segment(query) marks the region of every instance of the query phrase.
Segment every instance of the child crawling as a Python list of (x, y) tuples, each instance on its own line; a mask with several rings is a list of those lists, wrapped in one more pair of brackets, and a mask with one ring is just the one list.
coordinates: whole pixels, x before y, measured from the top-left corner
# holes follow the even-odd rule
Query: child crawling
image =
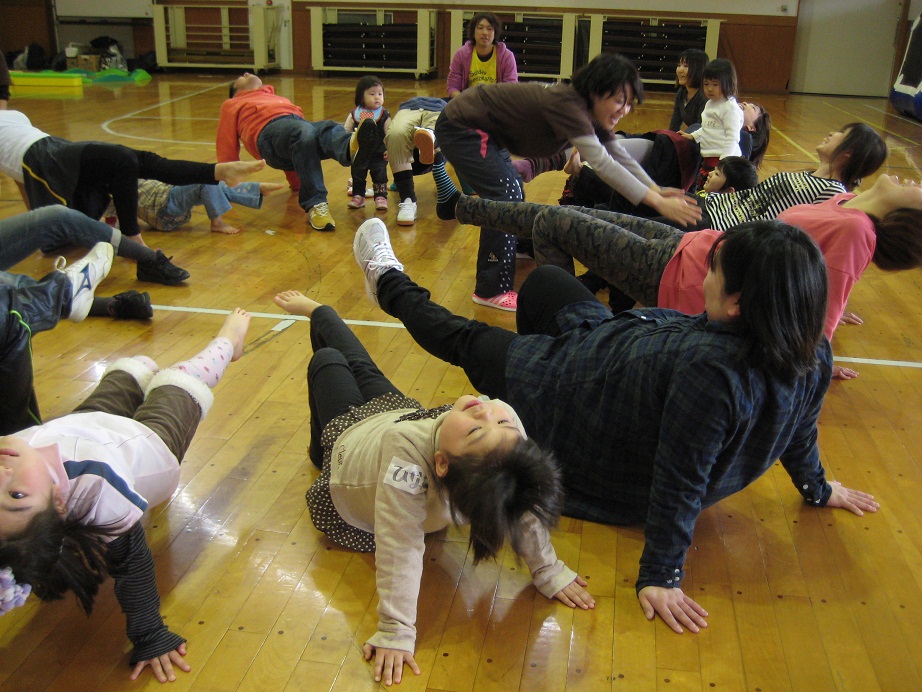
[(239, 308), (229, 314), (215, 338), (196, 356), (162, 371), (145, 355), (117, 360), (109, 366), (93, 393), (69, 415), (0, 438), (0, 569), (5, 575), (6, 589), (19, 603), (30, 590), (42, 600), (57, 600), (71, 589), (85, 612), (90, 613), (100, 584), (109, 575), (113, 576), (116, 596), (127, 618), (127, 634), (134, 647), (131, 658), (133, 681), (148, 664), (159, 681), (175, 680), (174, 666), (188, 672), (185, 638), (168, 630), (161, 616), (152, 555), (146, 543), (141, 517), (147, 508), (169, 499), (178, 486), (181, 462), (198, 425), (213, 403), (212, 391), (230, 363), (241, 357), (250, 314)]
[(401, 682), (404, 662), (417, 674), (421, 673), (414, 659), (418, 592), (422, 573), (425, 534), (445, 528), (450, 522), (469, 524), (474, 563), (494, 558), (507, 540), (529, 568), (536, 588), (548, 598), (556, 598), (570, 607), (594, 608), (595, 602), (585, 588), (587, 583), (557, 558), (547, 529), (557, 522), (563, 500), (560, 473), (554, 457), (526, 438), (520, 419), (507, 403), (464, 395), (453, 404), (429, 410), (399, 392), (381, 372), (354, 334), (331, 307), (320, 304), (293, 290), (278, 294), (274, 302), (288, 312), (309, 317), (313, 356), (308, 368), (308, 394), (311, 423), (310, 459), (322, 472), (306, 494), (313, 524), (337, 544), (375, 554), (379, 629), (363, 646), (366, 661), (375, 656), (374, 681)]

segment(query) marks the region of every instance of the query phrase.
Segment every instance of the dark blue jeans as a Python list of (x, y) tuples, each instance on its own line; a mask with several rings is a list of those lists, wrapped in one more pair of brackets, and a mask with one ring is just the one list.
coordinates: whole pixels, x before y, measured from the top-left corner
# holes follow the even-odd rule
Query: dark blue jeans
[[(471, 185), (482, 199), (503, 201), (523, 201), (524, 195), (521, 180), (513, 165), (508, 151), (498, 146), (492, 134), (454, 123), (442, 113), (435, 126), (436, 139), (444, 156), (453, 166), (458, 176)], [(478, 253), (475, 294), (483, 298), (488, 298), (513, 290), (515, 268), (516, 238), (490, 227), (481, 227), (480, 242)]]
[(270, 167), (285, 171), (295, 171), (300, 181), (299, 204), (306, 212), (318, 203), (327, 202), (327, 190), (325, 186), (321, 164), (322, 160), (333, 159), (347, 167), (351, 164), (349, 145), (351, 134), (344, 129), (342, 125), (331, 120), (309, 122), (296, 115), (287, 115), (274, 119), (264, 126), (257, 139), (257, 149)]

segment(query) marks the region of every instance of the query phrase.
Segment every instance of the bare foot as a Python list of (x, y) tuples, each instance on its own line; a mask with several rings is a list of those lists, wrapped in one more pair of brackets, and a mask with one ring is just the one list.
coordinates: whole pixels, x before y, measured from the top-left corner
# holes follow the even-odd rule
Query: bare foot
[(215, 181), (224, 181), (229, 187), (233, 187), (244, 181), (252, 174), (262, 169), (266, 166), (265, 160), (260, 160), (256, 161), (242, 161), (219, 163), (215, 165)]
[(227, 223), (221, 215), (211, 220), (211, 232), (231, 235), (240, 233), (241, 229), (233, 226)]
[(259, 188), (261, 196), (269, 196), (273, 192), (283, 189), (286, 185), (279, 183), (260, 183)]
[(238, 360), (243, 354), (244, 341), (250, 321), (251, 317), (246, 311), (240, 308), (236, 308), (227, 317), (217, 336), (227, 338), (232, 344), (234, 349), (233, 354), (232, 361)]
[(274, 301), (277, 305), (289, 313), (309, 317), (312, 315), (313, 311), (323, 305), (305, 296), (297, 290), (290, 290), (279, 293), (275, 296)]

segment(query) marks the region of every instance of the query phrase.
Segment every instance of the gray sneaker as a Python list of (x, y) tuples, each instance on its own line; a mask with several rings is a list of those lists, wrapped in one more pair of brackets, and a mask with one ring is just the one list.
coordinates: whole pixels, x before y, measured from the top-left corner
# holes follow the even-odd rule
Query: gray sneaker
[(71, 309), (68, 317), (71, 321), (80, 322), (86, 318), (92, 305), (96, 288), (110, 270), (114, 255), (114, 248), (110, 243), (100, 242), (95, 245), (87, 255), (69, 267), (65, 268), (66, 260), (59, 258), (56, 262), (56, 268), (64, 273), (70, 281), (72, 289)]
[(354, 238), (353, 249), (355, 258), (365, 275), (365, 286), (366, 294), (373, 304), (379, 305), (377, 298), (377, 282), (383, 274), (392, 269), (403, 271), (404, 267), (397, 259), (394, 253), (385, 224), (379, 218), (373, 218), (364, 222), (358, 229)]

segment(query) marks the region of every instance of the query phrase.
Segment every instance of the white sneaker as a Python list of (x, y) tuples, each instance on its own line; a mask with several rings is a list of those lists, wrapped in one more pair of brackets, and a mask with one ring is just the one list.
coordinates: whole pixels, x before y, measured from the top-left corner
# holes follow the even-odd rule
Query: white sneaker
[(72, 290), (71, 310), (68, 319), (75, 322), (80, 322), (86, 318), (92, 305), (96, 288), (109, 271), (111, 267), (114, 255), (114, 248), (110, 243), (101, 242), (96, 244), (86, 256), (69, 267), (65, 269), (66, 261), (63, 257), (56, 260), (55, 267), (66, 274), (71, 284)]
[(413, 225), (417, 218), (417, 203), (408, 198), (398, 204), (398, 208), (397, 221), (398, 225), (405, 226)]
[(354, 238), (353, 247), (354, 257), (365, 275), (365, 286), (366, 294), (374, 305), (379, 305), (376, 293), (377, 282), (383, 274), (391, 269), (404, 270), (403, 265), (397, 260), (390, 242), (388, 231), (385, 224), (379, 218), (373, 218), (364, 222), (358, 229)]

